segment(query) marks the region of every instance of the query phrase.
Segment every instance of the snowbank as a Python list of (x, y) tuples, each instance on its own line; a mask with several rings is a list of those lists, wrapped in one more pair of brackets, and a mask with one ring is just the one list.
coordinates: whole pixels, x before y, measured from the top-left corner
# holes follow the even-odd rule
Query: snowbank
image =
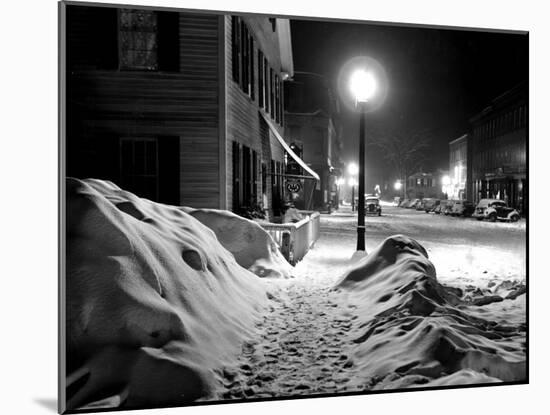
[(268, 233), (257, 223), (228, 211), (211, 209), (196, 209), (184, 207), (183, 210), (214, 231), (220, 243), (233, 254), (237, 262), (243, 267), (261, 277), (280, 277), (287, 278), (291, 276), (292, 267), (281, 254), (276, 244)]
[(177, 405), (199, 399), (216, 398), (225, 365), (233, 364), (244, 340), (250, 336), (267, 300), (264, 284), (257, 276), (238, 265), (233, 256), (218, 241), (213, 231), (179, 208), (154, 203), (137, 197), (106, 181), (67, 179), (67, 271), (66, 286), (67, 310), (68, 408), (121, 406), (125, 408)]
[[(358, 370), (358, 376), (353, 383), (367, 385), (371, 389), (389, 389), (409, 387), (485, 383), (504, 381), (523, 381), (526, 377), (525, 343), (525, 295), (520, 294), (485, 307), (476, 305), (460, 293), (445, 287), (437, 281), (435, 269), (423, 247), (413, 239), (400, 235), (396, 235), (387, 239), (366, 257), (353, 264), (336, 285), (335, 290), (342, 293), (342, 301), (350, 306), (356, 316), (352, 332), (356, 346), (350, 361)], [(508, 321), (503, 317), (508, 309), (512, 309), (515, 318)]]

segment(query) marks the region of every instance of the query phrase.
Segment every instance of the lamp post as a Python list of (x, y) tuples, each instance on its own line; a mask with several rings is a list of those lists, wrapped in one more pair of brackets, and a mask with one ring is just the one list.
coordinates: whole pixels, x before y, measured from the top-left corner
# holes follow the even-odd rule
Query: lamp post
[(359, 164), (358, 187), (358, 214), (357, 237), (357, 251), (365, 251), (365, 119), (366, 105), (376, 92), (376, 81), (373, 74), (364, 69), (358, 69), (352, 75), (350, 81), (350, 88), (355, 98), (355, 105), (359, 113)]
[(365, 251), (365, 133), (365, 121), (366, 113), (374, 111), (381, 107), (388, 93), (388, 79), (384, 69), (377, 60), (367, 56), (363, 55), (353, 57), (344, 64), (340, 70), (338, 77), (338, 90), (343, 103), (350, 111), (359, 112), (359, 136), (358, 197), (357, 251)]

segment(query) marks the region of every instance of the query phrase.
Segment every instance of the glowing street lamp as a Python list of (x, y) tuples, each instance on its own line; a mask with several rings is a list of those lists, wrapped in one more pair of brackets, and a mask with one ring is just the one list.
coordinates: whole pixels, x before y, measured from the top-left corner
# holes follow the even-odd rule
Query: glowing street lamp
[(401, 190), (402, 186), (402, 183), (400, 181), (396, 181), (394, 184), (394, 189), (397, 191)]
[(358, 165), (354, 163), (350, 163), (348, 166), (348, 172), (351, 176), (355, 176), (358, 174), (359, 170)]
[(358, 172), (358, 214), (357, 237), (357, 251), (365, 251), (365, 132), (365, 114), (379, 108), (385, 100), (388, 89), (388, 83), (386, 74), (382, 66), (374, 59), (363, 55), (352, 58), (343, 65), (338, 76), (338, 91), (344, 105), (351, 110), (359, 113), (359, 149)]
[(376, 80), (373, 74), (363, 69), (357, 69), (352, 75), (350, 81), (350, 88), (353, 95), (355, 99), (356, 105), (363, 103), (367, 103), (374, 95), (376, 91), (377, 87)]
[(357, 69), (352, 74), (350, 80), (350, 88), (355, 100), (355, 104), (360, 114), (359, 139), (359, 162), (358, 205), (357, 245), (357, 251), (365, 251), (365, 188), (365, 115), (365, 106), (375, 94), (377, 89), (377, 84), (373, 74), (364, 69)]

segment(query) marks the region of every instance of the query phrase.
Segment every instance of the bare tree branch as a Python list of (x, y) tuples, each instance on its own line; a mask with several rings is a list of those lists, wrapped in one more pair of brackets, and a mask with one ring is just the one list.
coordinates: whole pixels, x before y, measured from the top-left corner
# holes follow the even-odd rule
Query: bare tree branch
[(407, 177), (421, 169), (428, 159), (429, 150), (432, 136), (430, 131), (426, 129), (416, 130), (408, 130), (404, 128), (392, 127), (386, 127), (382, 128), (371, 125), (369, 136), (369, 145), (377, 147), (382, 150), (384, 159), (390, 163), (396, 170), (396, 176), (402, 180), (406, 180)]

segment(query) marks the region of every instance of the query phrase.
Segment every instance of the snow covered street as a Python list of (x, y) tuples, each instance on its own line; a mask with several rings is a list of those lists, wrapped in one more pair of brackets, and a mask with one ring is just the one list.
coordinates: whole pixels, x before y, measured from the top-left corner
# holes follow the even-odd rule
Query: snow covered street
[[(525, 220), (513, 223), (477, 221), (471, 218), (453, 217), (391, 206), (383, 206), (383, 216), (366, 216), (366, 244), (368, 253), (387, 237), (397, 234), (403, 234), (417, 240), (427, 251), (431, 260), (436, 268), (438, 279), (443, 282), (450, 282), (456, 280), (478, 284), (484, 281), (514, 279), (524, 280), (526, 267), (526, 225)], [(349, 206), (344, 206), (331, 215), (322, 215), (322, 240), (330, 235), (334, 237), (333, 248), (347, 252), (348, 257), (355, 249), (357, 216), (352, 214)]]

